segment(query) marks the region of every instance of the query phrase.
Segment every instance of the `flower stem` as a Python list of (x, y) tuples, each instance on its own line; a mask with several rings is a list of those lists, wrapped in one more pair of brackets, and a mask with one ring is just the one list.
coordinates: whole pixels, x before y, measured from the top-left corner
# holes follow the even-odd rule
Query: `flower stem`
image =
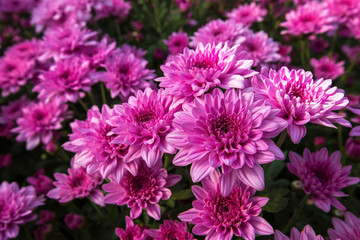
[[(339, 149), (341, 152), (342, 156), (345, 156), (345, 151), (343, 143), (342, 128), (341, 126), (338, 126), (338, 132), (337, 130), (338, 140), (338, 145)], [(342, 157), (341, 160), (342, 165), (344, 165), (345, 164), (344, 160), (346, 159)]]
[(280, 149), (287, 135), (287, 131), (286, 129), (284, 130), (283, 131), (280, 136), (276, 144)]
[(328, 55), (329, 58), (331, 58), (333, 54), (334, 48), (336, 43), (340, 28), (338, 27), (334, 36), (333, 37), (330, 48)]
[(301, 64), (304, 69), (305, 67), (305, 40), (301, 39), (300, 42), (300, 54)]
[(103, 83), (100, 83), (100, 85), (102, 100), (103, 104), (106, 104), (106, 100), (105, 89)]
[(92, 103), (92, 105), (96, 105), (96, 102), (94, 97), (91, 91), (91, 89), (88, 93), (88, 95)]
[(305, 205), (307, 200), (308, 200), (308, 195), (306, 194), (302, 199), (300, 203), (295, 210), (291, 218), (288, 222), (286, 226), (284, 227), (282, 231), (284, 234), (288, 233), (291, 227), (293, 227), (299, 217), (301, 212)]
[(88, 198), (91, 204), (97, 212), (101, 218), (104, 218), (104, 216), (101, 210), (100, 209), (93, 201), (89, 196)]
[(86, 113), (88, 110), (87, 105), (85, 103), (80, 97), (78, 100), (80, 104), (83, 108), (85, 111)]

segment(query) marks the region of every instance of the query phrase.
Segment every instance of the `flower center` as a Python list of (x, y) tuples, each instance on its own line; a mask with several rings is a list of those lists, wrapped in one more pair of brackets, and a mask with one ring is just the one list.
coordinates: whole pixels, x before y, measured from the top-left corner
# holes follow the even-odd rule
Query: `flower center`
[(220, 137), (222, 137), (226, 135), (235, 131), (236, 129), (236, 128), (232, 118), (226, 115), (223, 115), (213, 121), (212, 125), (212, 129), (215, 134)]
[(206, 69), (213, 68), (215, 64), (213, 63), (215, 62), (205, 59), (203, 59), (199, 61), (195, 61), (193, 65), (194, 68), (201, 69)]
[(133, 197), (137, 198), (141, 198), (141, 199), (149, 197), (153, 194), (152, 193), (154, 186), (153, 187), (155, 180), (152, 176), (145, 176), (140, 173), (138, 173), (138, 175), (134, 177), (130, 180), (129, 187), (130, 192)]
[(135, 119), (138, 124), (141, 125), (150, 121), (155, 118), (155, 114), (151, 111), (147, 110), (149, 111), (142, 111), (135, 116)]
[(45, 118), (46, 114), (42, 111), (38, 110), (35, 110), (33, 115), (36, 120), (39, 121), (43, 120)]

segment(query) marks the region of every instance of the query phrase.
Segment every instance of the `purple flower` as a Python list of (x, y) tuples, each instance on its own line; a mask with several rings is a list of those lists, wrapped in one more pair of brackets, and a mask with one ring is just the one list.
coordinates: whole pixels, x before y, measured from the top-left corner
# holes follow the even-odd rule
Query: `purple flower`
[(100, 0), (94, 0), (93, 6), (96, 15), (95, 20), (99, 20), (99, 19), (108, 17), (113, 16), (117, 17), (120, 20), (124, 20), (128, 15), (131, 9), (131, 3), (123, 0), (110, 0), (106, 1)]
[[(357, 159), (360, 157), (360, 139), (352, 137), (351, 137), (346, 141), (345, 150), (346, 148), (346, 153), (351, 157)], [(360, 131), (360, 128), (359, 129)]]
[(39, 220), (35, 223), (39, 225), (48, 223), (53, 220), (54, 216), (54, 213), (48, 210), (40, 210), (40, 213)]
[(185, 222), (181, 222), (170, 220), (164, 220), (164, 223), (159, 225), (159, 230), (149, 229), (147, 232), (149, 236), (153, 238), (153, 240), (168, 240), (172, 239), (181, 240), (192, 240), (194, 239), (192, 234), (188, 232), (187, 225)]
[(70, 112), (67, 109), (67, 105), (60, 102), (59, 99), (55, 99), (52, 101), (47, 103), (41, 102), (33, 102), (29, 103), (26, 107), (22, 108), (22, 117), (16, 120), (18, 126), (12, 129), (11, 131), (19, 134), (16, 139), (19, 142), (26, 142), (26, 149), (31, 150), (38, 146), (41, 141), (44, 144), (48, 144), (51, 140), (53, 136), (53, 131), (61, 129), (61, 122), (69, 117)]
[(40, 169), (32, 176), (27, 178), (28, 183), (34, 186), (36, 191), (36, 194), (40, 195), (43, 194), (47, 194), (50, 190), (54, 188), (53, 181), (53, 180), (45, 175), (44, 174), (44, 169)]
[(331, 240), (345, 239), (350, 240), (356, 240), (360, 238), (360, 218), (358, 218), (353, 214), (350, 212), (346, 212), (345, 215), (345, 221), (343, 221), (337, 218), (332, 218), (332, 222), (334, 226), (334, 229), (328, 229), (328, 233)]
[(65, 150), (77, 153), (76, 154), (73, 163), (76, 168), (81, 167), (86, 168), (87, 173), (92, 175), (98, 173), (105, 179), (109, 176), (117, 181), (120, 181), (125, 170), (131, 171), (135, 174), (137, 170), (136, 165), (129, 162), (124, 162), (123, 159), (128, 152), (129, 146), (125, 144), (116, 144), (111, 142), (115, 136), (110, 132), (114, 127), (107, 123), (111, 117), (118, 115), (106, 105), (103, 105), (101, 114), (97, 106), (93, 106), (87, 113), (87, 119), (83, 121), (76, 120), (70, 124), (73, 133), (69, 135), (70, 141), (65, 143), (63, 146)]
[(195, 49), (200, 42), (204, 45), (209, 44), (227, 43), (231, 47), (244, 41), (243, 32), (248, 29), (242, 25), (235, 22), (231, 20), (224, 21), (220, 19), (216, 19), (211, 21), (203, 27), (199, 28), (197, 32), (195, 32), (193, 37), (191, 37), (191, 41), (189, 45)]
[(121, 240), (127, 240), (131, 239), (136, 240), (149, 240), (150, 237), (149, 237), (147, 233), (146, 226), (135, 225), (131, 218), (130, 219), (127, 215), (125, 218), (126, 224), (126, 229), (124, 230), (120, 228), (116, 228), (115, 232), (116, 234), (120, 239)]
[(244, 34), (245, 40), (240, 45), (238, 51), (245, 51), (249, 54), (247, 55), (248, 59), (252, 59), (254, 61), (253, 66), (259, 66), (267, 64), (271, 62), (276, 62), (280, 60), (282, 55), (278, 54), (279, 48), (279, 44), (273, 41), (273, 39), (268, 37), (266, 33), (262, 31), (255, 33), (249, 30)]
[(143, 92), (138, 90), (136, 97), (130, 97), (128, 103), (114, 106), (115, 116), (108, 122), (113, 126), (110, 133), (114, 137), (111, 143), (116, 144), (121, 144), (130, 145), (129, 150), (124, 160), (125, 162), (129, 162), (137, 158), (142, 157), (149, 167), (156, 165), (160, 160), (164, 153), (174, 154), (177, 150), (166, 141), (166, 136), (174, 129), (172, 123), (174, 117), (174, 113), (179, 110), (179, 106), (180, 102), (175, 100), (172, 96), (166, 95), (165, 96), (164, 91), (160, 90), (157, 92), (148, 88)]
[(170, 54), (175, 54), (183, 52), (184, 48), (188, 46), (188, 43), (189, 39), (186, 33), (181, 32), (175, 33), (177, 32), (173, 32), (171, 35), (168, 40), (164, 40), (164, 42), (167, 46), (169, 50)]
[(84, 221), (84, 217), (80, 215), (71, 213), (67, 214), (66, 215), (64, 221), (67, 227), (71, 229), (72, 230), (76, 230), (82, 227)]
[(221, 183), (219, 171), (216, 170), (208, 177), (202, 181), (203, 188), (195, 185), (191, 188), (197, 200), (193, 201), (193, 207), (187, 211), (182, 213), (178, 217), (183, 221), (190, 222), (196, 226), (192, 230), (195, 235), (206, 235), (206, 240), (217, 239), (231, 240), (233, 235), (244, 238), (246, 240), (255, 240), (255, 234), (264, 235), (269, 235), (273, 233), (273, 229), (269, 223), (263, 218), (258, 216), (261, 212), (261, 208), (267, 203), (268, 198), (264, 197), (252, 197), (256, 191), (249, 187), (238, 184), (233, 187), (229, 195), (225, 197), (221, 194), (224, 185)]
[(6, 106), (1, 106), (0, 123), (4, 124), (10, 122), (15, 121), (22, 116), (22, 109), (28, 105), (30, 101), (27, 99), (26, 95), (23, 95), (20, 99), (12, 101)]
[(146, 209), (148, 215), (154, 219), (159, 220), (161, 215), (160, 206), (158, 203), (161, 200), (166, 200), (170, 198), (172, 192), (167, 188), (176, 184), (181, 179), (180, 175), (170, 174), (169, 175), (165, 169), (161, 168), (159, 164), (150, 168), (146, 166), (145, 162), (141, 160), (137, 160), (138, 168), (139, 169), (136, 176), (129, 172), (125, 173), (122, 179), (119, 183), (111, 181), (111, 182), (103, 185), (104, 191), (108, 192), (103, 201), (107, 204), (127, 205), (131, 209), (130, 213), (130, 217), (134, 219), (139, 217), (143, 209)]
[(313, 40), (311, 40), (309, 45), (311, 49), (313, 52), (318, 54), (319, 53), (323, 52), (329, 45), (323, 38), (317, 38)]
[(66, 58), (68, 59), (60, 60), (50, 67), (50, 69), (39, 76), (41, 81), (35, 86), (33, 90), (39, 93), (38, 98), (46, 102), (52, 101), (54, 98), (58, 98), (62, 102), (76, 102), (78, 98), (83, 98), (85, 95), (84, 90), (86, 92), (91, 90), (91, 86), (94, 82), (89, 75), (90, 74), (89, 61), (79, 58)]
[(312, 58), (310, 61), (311, 64), (314, 69), (314, 74), (317, 79), (322, 78), (329, 79), (327, 78), (335, 79), (343, 74), (344, 74), (344, 61), (342, 61), (337, 63), (334, 58), (330, 58), (326, 56), (325, 56), (320, 59), (316, 59)]
[(95, 175), (90, 175), (86, 173), (84, 168), (77, 168), (79, 169), (72, 168), (68, 168), (68, 175), (61, 173), (55, 173), (54, 176), (56, 180), (54, 182), (55, 188), (51, 190), (47, 193), (47, 197), (51, 198), (56, 199), (61, 203), (65, 203), (77, 198), (91, 197), (92, 199), (97, 205), (104, 206), (103, 198), (103, 194), (99, 187), (101, 183), (101, 178)]
[(353, 177), (348, 177), (351, 170), (351, 166), (342, 167), (340, 162), (341, 154), (339, 150), (329, 156), (326, 148), (323, 148), (319, 151), (312, 153), (306, 148), (303, 153), (303, 157), (294, 152), (290, 152), (289, 155), (290, 163), (287, 164), (289, 171), (299, 177), (302, 183), (305, 194), (310, 194), (313, 201), (316, 206), (325, 212), (329, 212), (332, 205), (341, 210), (347, 209), (334, 197), (342, 197), (347, 195), (340, 191), (343, 188), (358, 183), (360, 179)]
[(7, 155), (0, 155), (0, 169), (3, 168), (7, 167), (11, 165), (12, 159), (10, 154), (5, 154)]
[(146, 68), (148, 62), (143, 58), (144, 52), (140, 50), (134, 49), (126, 45), (125, 45), (120, 49), (118, 49), (109, 55), (104, 65), (106, 72), (102, 72), (98, 74), (98, 80), (103, 81), (108, 89), (110, 89), (111, 96), (112, 98), (119, 97), (123, 100), (127, 100), (130, 96), (135, 94), (139, 90), (143, 90), (154, 85), (147, 80), (152, 80), (155, 76), (154, 71)]
[(243, 4), (238, 6), (238, 8), (234, 9), (230, 12), (229, 12), (225, 15), (230, 19), (234, 20), (235, 22), (243, 24), (247, 26), (251, 26), (253, 22), (259, 22), (263, 21), (264, 16), (267, 14), (267, 10), (262, 8), (261, 7), (261, 6), (256, 5), (254, 1), (249, 4)]
[(255, 76), (252, 80), (252, 84), (256, 93), (262, 98), (266, 99), (273, 107), (281, 110), (278, 116), (287, 121), (289, 125), (287, 130), (291, 138), (294, 143), (299, 143), (302, 138), (306, 135), (306, 129), (305, 124), (309, 122), (329, 127), (336, 128), (332, 123), (337, 123), (350, 128), (351, 124), (341, 116), (332, 111), (341, 109), (347, 105), (349, 101), (344, 95), (344, 91), (335, 87), (330, 88), (332, 80), (328, 79), (327, 80), (321, 79), (314, 81), (311, 71), (306, 72), (302, 69), (298, 70), (290, 70), (286, 67), (282, 67), (279, 71), (270, 70), (268, 76), (262, 75)]
[(3, 13), (16, 13), (28, 11), (32, 9), (36, 4), (36, 0), (20, 0), (22, 1), (16, 0), (0, 0), (0, 12)]
[(5, 240), (16, 237), (19, 232), (19, 225), (25, 224), (26, 222), (34, 220), (37, 216), (31, 212), (38, 206), (43, 205), (44, 197), (37, 197), (34, 188), (30, 186), (19, 188), (18, 184), (15, 182), (9, 184), (8, 182), (2, 182), (0, 186), (0, 239)]
[(297, 7), (297, 9), (291, 11), (285, 15), (286, 21), (279, 25), (287, 29), (281, 32), (281, 34), (288, 34), (297, 36), (304, 35), (308, 35), (312, 36), (337, 29), (335, 24), (336, 18), (329, 13), (329, 9), (326, 8), (326, 4), (315, 1), (312, 1)]
[(224, 93), (216, 88), (211, 94), (207, 94), (191, 103), (183, 104), (183, 111), (175, 113), (174, 125), (177, 129), (168, 135), (167, 140), (180, 150), (173, 160), (174, 165), (181, 166), (192, 164), (190, 173), (194, 182), (200, 181), (212, 173), (218, 166), (222, 168), (221, 184), (225, 185), (223, 193), (225, 197), (231, 190), (238, 178), (246, 184), (258, 190), (264, 189), (264, 173), (260, 165), (271, 162), (277, 159), (284, 159), (284, 155), (270, 138), (278, 135), (286, 126), (286, 122), (277, 117), (278, 111), (273, 109), (262, 100), (256, 100), (252, 89), (248, 88), (241, 91), (229, 90)]
[(216, 87), (221, 87), (226, 89), (231, 88), (238, 88), (243, 89), (246, 85), (245, 79), (255, 75), (257, 73), (249, 69), (254, 61), (246, 59), (246, 52), (238, 52), (238, 46), (229, 48), (227, 44), (210, 44), (204, 45), (201, 43), (197, 46), (195, 51), (185, 48), (183, 54), (175, 55), (167, 64), (160, 66), (165, 76), (156, 79), (168, 94), (191, 99), (200, 96)]
[(300, 234), (299, 230), (294, 227), (291, 231), (291, 235), (290, 238), (286, 236), (278, 230), (276, 230), (274, 236), (274, 240), (317, 240), (324, 240), (324, 238), (320, 235), (316, 235), (314, 231), (310, 225), (306, 225), (301, 233)]

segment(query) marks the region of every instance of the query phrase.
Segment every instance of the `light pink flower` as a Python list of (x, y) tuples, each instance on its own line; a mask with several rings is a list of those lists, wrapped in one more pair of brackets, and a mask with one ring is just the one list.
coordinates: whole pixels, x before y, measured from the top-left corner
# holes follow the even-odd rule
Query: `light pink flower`
[(336, 29), (336, 25), (335, 24), (336, 18), (331, 15), (325, 4), (316, 1), (312, 1), (297, 7), (297, 9), (289, 12), (285, 15), (286, 21), (279, 25), (287, 29), (282, 31), (281, 30), (281, 34), (288, 34), (297, 36), (304, 35), (308, 35), (312, 36), (318, 34), (324, 33)]
[(356, 16), (352, 17), (347, 21), (346, 25), (350, 31), (352, 36), (356, 39), (360, 39), (360, 7), (360, 3), (359, 6), (358, 12)]
[(312, 58), (310, 61), (311, 65), (314, 69), (314, 74), (317, 79), (322, 78), (329, 79), (327, 78), (334, 79), (335, 79), (343, 74), (344, 74), (344, 61), (337, 62), (336, 63), (335, 58), (330, 58), (326, 56), (325, 56), (320, 59), (316, 60), (318, 59)]
[(188, 43), (189, 39), (186, 33), (181, 32), (175, 33), (177, 32), (173, 32), (169, 37), (169, 39), (168, 40), (164, 40), (164, 42), (167, 46), (169, 50), (170, 54), (175, 54), (183, 52), (184, 48), (188, 46)]
[(147, 233), (147, 227), (145, 226), (135, 225), (131, 218), (130, 219), (127, 215), (125, 218), (126, 224), (126, 229), (124, 230), (120, 228), (116, 228), (115, 232), (118, 237), (121, 239), (119, 240), (127, 240), (131, 239), (136, 240), (149, 240), (150, 238)]
[(348, 177), (351, 170), (351, 166), (342, 167), (340, 162), (341, 154), (339, 150), (329, 156), (326, 148), (323, 148), (319, 151), (312, 153), (306, 148), (303, 153), (303, 157), (294, 152), (290, 152), (289, 155), (290, 163), (287, 164), (289, 171), (299, 177), (302, 183), (305, 194), (310, 194), (313, 201), (316, 206), (325, 212), (330, 212), (330, 204), (341, 210), (347, 209), (334, 197), (342, 197), (347, 195), (340, 191), (343, 188), (358, 183), (360, 179), (355, 177)]
[(175, 2), (179, 9), (184, 12), (188, 10), (190, 8), (191, 4), (190, 0), (175, 0)]
[(187, 211), (182, 213), (178, 217), (183, 221), (190, 222), (196, 226), (192, 230), (195, 235), (206, 235), (206, 240), (217, 239), (231, 240), (233, 235), (244, 238), (246, 240), (255, 240), (255, 234), (264, 235), (269, 235), (273, 233), (273, 229), (269, 223), (263, 218), (258, 216), (261, 212), (261, 208), (267, 203), (268, 198), (264, 197), (252, 197), (256, 191), (249, 187), (238, 184), (233, 187), (229, 195), (225, 197), (221, 194), (223, 186), (220, 180), (220, 173), (216, 169), (209, 177), (205, 178), (202, 182), (203, 187), (197, 186), (192, 186), (192, 191), (197, 199), (193, 203), (193, 207)]
[(278, 230), (276, 230), (274, 236), (274, 240), (317, 240), (324, 240), (324, 239), (321, 235), (317, 235), (311, 227), (310, 225), (306, 225), (301, 233), (300, 234), (299, 230), (294, 227), (291, 231), (291, 235), (290, 238), (286, 236)]
[(165, 76), (156, 79), (168, 94), (191, 99), (200, 96), (216, 87), (221, 87), (226, 89), (231, 88), (236, 88), (243, 89), (247, 84), (245, 79), (255, 75), (257, 73), (249, 69), (254, 61), (247, 60), (246, 53), (238, 51), (238, 46), (229, 48), (227, 44), (208, 44), (204, 46), (201, 42), (196, 48), (196, 50), (191, 50), (186, 47), (183, 53), (176, 55), (164, 65), (160, 66)]
[(350, 212), (346, 212), (345, 215), (345, 221), (341, 220), (337, 218), (332, 218), (332, 222), (334, 226), (334, 229), (328, 229), (328, 233), (330, 238), (330, 240), (346, 239), (347, 240), (356, 240), (360, 238), (360, 219)]
[(287, 129), (289, 135), (294, 143), (299, 143), (302, 138), (306, 135), (306, 129), (305, 124), (309, 122), (329, 127), (336, 128), (332, 123), (337, 123), (347, 127), (351, 127), (350, 122), (346, 120), (341, 116), (333, 112), (333, 110), (339, 110), (346, 106), (349, 101), (344, 95), (344, 91), (335, 87), (330, 87), (333, 80), (327, 79), (328, 80), (321, 79), (314, 81), (311, 71), (306, 72), (302, 69), (298, 70), (290, 70), (283, 66), (279, 71), (270, 70), (268, 76), (262, 75), (255, 76), (252, 80), (252, 84), (256, 93), (258, 93), (262, 99), (266, 99), (273, 107), (281, 110), (278, 116), (286, 120), (289, 125)]
[(174, 125), (176, 130), (168, 135), (167, 140), (180, 150), (173, 160), (173, 165), (182, 166), (192, 164), (190, 172), (194, 182), (200, 181), (212, 173), (218, 166), (222, 168), (221, 184), (225, 185), (222, 190), (225, 197), (230, 192), (238, 178), (244, 183), (258, 190), (264, 189), (264, 172), (260, 165), (271, 162), (277, 159), (284, 159), (283, 152), (269, 139), (278, 135), (286, 126), (286, 122), (278, 117), (278, 110), (273, 109), (263, 100), (256, 100), (252, 89), (248, 88), (241, 91), (229, 90), (224, 93), (216, 88), (212, 93), (196, 99), (191, 103), (183, 104), (183, 110), (175, 114)]
[(26, 150), (32, 150), (42, 142), (43, 144), (47, 144), (52, 140), (54, 131), (61, 129), (61, 122), (69, 117), (71, 112), (67, 111), (67, 105), (60, 102), (59, 99), (55, 99), (52, 101), (47, 103), (41, 102), (33, 102), (29, 103), (26, 107), (22, 108), (22, 117), (16, 120), (18, 126), (10, 130), (14, 133), (18, 133), (16, 140), (19, 142), (26, 142)]
[(0, 213), (0, 239), (5, 240), (16, 237), (19, 232), (19, 226), (24, 224), (35, 219), (36, 215), (32, 213), (35, 208), (41, 205), (43, 205), (44, 199), (43, 197), (37, 197), (34, 188), (30, 186), (19, 188), (18, 184), (15, 182), (9, 184), (8, 182), (2, 182), (0, 186), (0, 206), (1, 204)]
[(264, 16), (267, 14), (267, 10), (262, 8), (261, 7), (261, 6), (255, 4), (255, 2), (251, 2), (250, 4), (243, 4), (239, 5), (236, 9), (234, 9), (230, 12), (226, 13), (226, 16), (230, 19), (234, 20), (235, 22), (243, 24), (247, 26), (251, 26), (253, 22), (259, 22), (263, 21)]
[(137, 218), (141, 215), (142, 209), (146, 209), (148, 215), (154, 219), (159, 220), (161, 215), (160, 206), (158, 203), (160, 200), (166, 200), (170, 198), (172, 192), (167, 188), (176, 184), (181, 179), (181, 175), (168, 174), (166, 170), (157, 165), (150, 168), (146, 166), (145, 162), (141, 160), (137, 160), (138, 168), (139, 169), (136, 175), (132, 175), (129, 171), (125, 173), (120, 183), (111, 181), (111, 182), (103, 185), (104, 191), (108, 192), (103, 201), (107, 204), (127, 205), (131, 209), (130, 216), (133, 219)]
[(54, 176), (56, 180), (53, 183), (56, 187), (47, 193), (47, 197), (51, 198), (56, 199), (61, 203), (65, 203), (77, 198), (91, 197), (92, 199), (97, 205), (104, 206), (103, 195), (102, 191), (100, 190), (101, 178), (96, 175), (90, 175), (86, 173), (85, 169), (81, 167), (77, 169), (73, 168), (68, 169), (68, 175), (61, 173), (55, 173)]
[(71, 229), (71, 230), (75, 230), (81, 228), (83, 224), (84, 220), (84, 217), (80, 215), (71, 213), (67, 214), (66, 215), (64, 221), (67, 227)]
[(159, 225), (159, 230), (157, 230), (151, 229), (147, 230), (148, 235), (154, 239), (152, 240), (168, 240), (172, 239), (183, 240), (194, 240), (194, 239), (192, 234), (188, 232), (188, 228), (186, 223), (185, 222), (181, 222), (170, 220), (164, 220), (164, 223)]

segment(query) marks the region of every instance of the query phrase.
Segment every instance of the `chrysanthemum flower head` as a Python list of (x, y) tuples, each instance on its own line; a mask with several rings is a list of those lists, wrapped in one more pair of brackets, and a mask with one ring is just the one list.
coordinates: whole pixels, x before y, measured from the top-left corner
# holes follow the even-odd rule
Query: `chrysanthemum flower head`
[(229, 12), (225, 15), (230, 19), (234, 20), (235, 22), (240, 23), (246, 26), (250, 26), (253, 22), (259, 22), (263, 21), (264, 16), (266, 15), (267, 11), (266, 9), (261, 8), (261, 6), (255, 4), (255, 2), (251, 2), (250, 4), (243, 4), (239, 5), (236, 9), (234, 9), (230, 12)]
[(165, 76), (156, 79), (168, 94), (191, 99), (191, 98), (200, 96), (216, 87), (221, 87), (226, 89), (231, 88), (236, 88), (243, 89), (247, 84), (245, 78), (253, 76), (257, 73), (249, 69), (254, 61), (248, 59), (245, 52), (238, 52), (238, 45), (231, 48), (226, 44), (211, 44), (203, 45), (201, 42), (194, 51), (186, 48), (183, 53), (176, 55), (164, 65), (160, 66)]
[(359, 9), (357, 15), (349, 19), (346, 25), (349, 29), (352, 36), (356, 39), (360, 39), (360, 3), (359, 5)]
[(15, 238), (19, 232), (19, 225), (22, 225), (29, 221), (35, 220), (36, 215), (32, 213), (35, 208), (43, 204), (43, 197), (37, 197), (35, 191), (34, 187), (30, 186), (20, 188), (16, 182), (10, 183), (6, 182), (2, 182), (0, 186), (0, 240), (7, 240), (11, 238)]
[(124, 20), (128, 15), (131, 9), (131, 3), (123, 0), (114, 0), (108, 1), (98, 0), (94, 0), (92, 8), (93, 7), (95, 11), (95, 20), (108, 17), (113, 16), (117, 17), (120, 20)]
[(342, 23), (343, 23), (351, 19), (356, 13), (360, 11), (360, 2), (357, 0), (325, 0), (326, 7), (329, 9), (331, 15), (336, 16), (338, 21)]
[(294, 143), (299, 143), (302, 138), (306, 135), (306, 129), (305, 124), (309, 122), (329, 127), (336, 128), (332, 123), (337, 123), (350, 128), (351, 124), (341, 116), (332, 111), (341, 109), (347, 105), (349, 101), (344, 95), (344, 91), (335, 87), (331, 87), (332, 80), (328, 79), (319, 79), (314, 82), (312, 73), (308, 71), (306, 73), (303, 69), (297, 70), (294, 69), (290, 71), (287, 67), (283, 67), (278, 71), (270, 70), (268, 76), (263, 74), (255, 76), (252, 80), (252, 84), (255, 90), (261, 97), (265, 99), (275, 108), (280, 109), (279, 117), (288, 121), (288, 133)]
[(348, 196), (339, 190), (343, 188), (358, 183), (360, 179), (353, 177), (348, 177), (351, 170), (351, 166), (342, 167), (340, 162), (341, 154), (339, 150), (329, 156), (326, 147), (314, 153), (312, 153), (306, 148), (303, 153), (303, 157), (294, 152), (290, 152), (289, 155), (290, 163), (287, 165), (290, 172), (291, 172), (299, 177), (302, 183), (305, 194), (310, 194), (315, 205), (322, 210), (326, 212), (330, 212), (330, 204), (341, 210), (345, 210), (345, 208), (335, 197)]
[(103, 200), (107, 204), (127, 205), (131, 209), (130, 216), (133, 219), (137, 218), (141, 215), (142, 209), (146, 209), (148, 215), (154, 219), (159, 220), (161, 215), (160, 206), (158, 203), (160, 199), (165, 200), (169, 199), (171, 195), (171, 191), (167, 188), (176, 184), (181, 179), (181, 175), (168, 174), (166, 170), (160, 167), (160, 163), (150, 169), (142, 159), (135, 160), (139, 169), (136, 175), (134, 175), (127, 171), (119, 183), (112, 181), (109, 183), (103, 185), (103, 189), (108, 193)]
[(301, 240), (305, 239), (310, 240), (324, 240), (324, 238), (320, 235), (316, 235), (316, 234), (310, 225), (306, 225), (301, 233), (300, 234), (299, 230), (294, 227), (293, 229), (292, 227), (290, 238), (285, 235), (278, 230), (276, 230), (274, 236), (274, 240)]
[(321, 78), (330, 79), (335, 79), (343, 74), (344, 74), (344, 69), (343, 64), (344, 66), (344, 61), (337, 62), (336, 63), (335, 58), (330, 58), (326, 56), (325, 56), (320, 59), (315, 59), (313, 57), (310, 61), (311, 64), (314, 69), (314, 74), (317, 79)]
[(116, 228), (115, 232), (118, 237), (122, 240), (134, 239), (139, 240), (149, 240), (150, 238), (150, 236), (148, 236), (147, 231), (145, 226), (135, 225), (131, 218), (130, 219), (127, 215), (125, 218), (126, 224), (126, 229), (124, 230), (120, 228)]
[(91, 197), (92, 199), (97, 205), (104, 206), (103, 198), (104, 198), (102, 191), (100, 190), (101, 178), (97, 175), (90, 175), (86, 173), (85, 168), (80, 167), (79, 169), (73, 168), (68, 168), (68, 175), (61, 173), (55, 173), (54, 176), (56, 180), (53, 183), (56, 187), (47, 193), (47, 197), (51, 198), (56, 199), (61, 203), (65, 203), (77, 198)]
[(197, 200), (193, 201), (193, 207), (187, 211), (182, 213), (178, 216), (182, 221), (189, 222), (195, 225), (192, 231), (197, 235), (206, 235), (206, 240), (217, 239), (231, 240), (233, 235), (244, 238), (246, 240), (255, 240), (255, 234), (264, 235), (269, 235), (273, 233), (273, 229), (269, 223), (263, 218), (258, 216), (261, 212), (261, 208), (267, 203), (268, 198), (264, 197), (253, 197), (255, 190), (242, 184), (236, 184), (232, 189), (229, 195), (225, 197), (221, 194), (223, 186), (220, 182), (220, 174), (216, 169), (213, 173), (202, 181), (203, 188), (196, 185), (191, 188)]
[(296, 36), (304, 35), (308, 35), (312, 36), (318, 34), (324, 33), (336, 29), (335, 20), (336, 22), (336, 17), (332, 16), (329, 12), (329, 10), (324, 3), (319, 2), (315, 1), (311, 1), (303, 5), (298, 6), (296, 10), (291, 11), (285, 15), (286, 21), (279, 25), (287, 29), (281, 32), (281, 34), (288, 34)]
[(191, 175), (194, 182), (200, 181), (209, 175), (220, 166), (223, 173), (221, 180), (226, 187), (222, 193), (226, 195), (230, 192), (237, 179), (258, 190), (262, 190), (264, 186), (264, 173), (259, 164), (265, 164), (284, 157), (281, 151), (269, 138), (276, 136), (287, 126), (285, 121), (277, 117), (278, 111), (273, 109), (262, 100), (256, 100), (252, 89), (248, 88), (242, 91), (228, 90), (224, 93), (216, 88), (211, 94), (207, 94), (191, 103), (183, 104), (183, 110), (175, 114), (174, 124), (176, 129), (166, 139), (180, 150), (174, 158), (173, 163), (178, 166), (184, 166), (192, 163), (191, 170)]
[(360, 218), (356, 217), (353, 213), (349, 212), (346, 212), (344, 221), (337, 218), (332, 218), (332, 222), (334, 227), (334, 229), (328, 229), (328, 233), (331, 240), (345, 239), (350, 240), (356, 240), (360, 238)]
[(175, 33), (177, 32), (174, 32), (170, 35), (168, 40), (164, 40), (164, 42), (167, 46), (170, 53), (171, 54), (175, 54), (183, 52), (184, 48), (188, 46), (188, 43), (189, 39), (186, 33), (181, 32)]
[(10, 102), (9, 104), (5, 106), (1, 106), (0, 119), (0, 123), (4, 124), (10, 122), (15, 121), (22, 116), (22, 109), (30, 103), (30, 100), (27, 99), (26, 95), (23, 95), (20, 99)]
[(134, 159), (142, 157), (149, 167), (155, 166), (162, 157), (164, 153), (174, 154), (177, 150), (166, 141), (166, 136), (174, 129), (172, 122), (174, 117), (174, 113), (179, 110), (179, 106), (180, 102), (175, 100), (172, 96), (166, 95), (163, 90), (156, 91), (148, 88), (143, 92), (138, 90), (136, 97), (134, 96), (130, 97), (128, 103), (114, 106), (115, 115), (109, 122), (113, 127), (111, 131), (113, 137), (112, 144), (124, 144), (129, 145), (129, 149), (124, 161), (129, 162)]
[(27, 178), (28, 183), (34, 186), (36, 193), (36, 194), (40, 195), (41, 194), (46, 194), (54, 187), (53, 184), (53, 180), (45, 175), (44, 174), (44, 169), (39, 169), (34, 175)]
[(41, 102), (33, 102), (29, 103), (26, 107), (22, 108), (22, 117), (16, 120), (18, 126), (10, 130), (14, 133), (18, 133), (16, 140), (19, 142), (26, 142), (26, 150), (32, 150), (42, 142), (44, 144), (48, 144), (51, 140), (53, 136), (53, 131), (61, 129), (61, 122), (69, 117), (70, 111), (67, 110), (67, 104), (61, 104), (61, 101), (59, 99), (55, 99), (52, 101), (47, 103)]
[(7, 13), (16, 13), (25, 12), (30, 10), (36, 5), (37, 1), (35, 0), (24, 0), (20, 1), (16, 0), (0, 0), (0, 12)]
[(159, 225), (159, 230), (157, 230), (151, 229), (147, 230), (148, 235), (152, 237), (153, 239), (154, 240), (168, 240), (172, 239), (181, 240), (192, 240), (194, 239), (192, 234), (188, 232), (187, 225), (185, 222), (180, 222), (172, 220), (164, 220), (164, 223)]

